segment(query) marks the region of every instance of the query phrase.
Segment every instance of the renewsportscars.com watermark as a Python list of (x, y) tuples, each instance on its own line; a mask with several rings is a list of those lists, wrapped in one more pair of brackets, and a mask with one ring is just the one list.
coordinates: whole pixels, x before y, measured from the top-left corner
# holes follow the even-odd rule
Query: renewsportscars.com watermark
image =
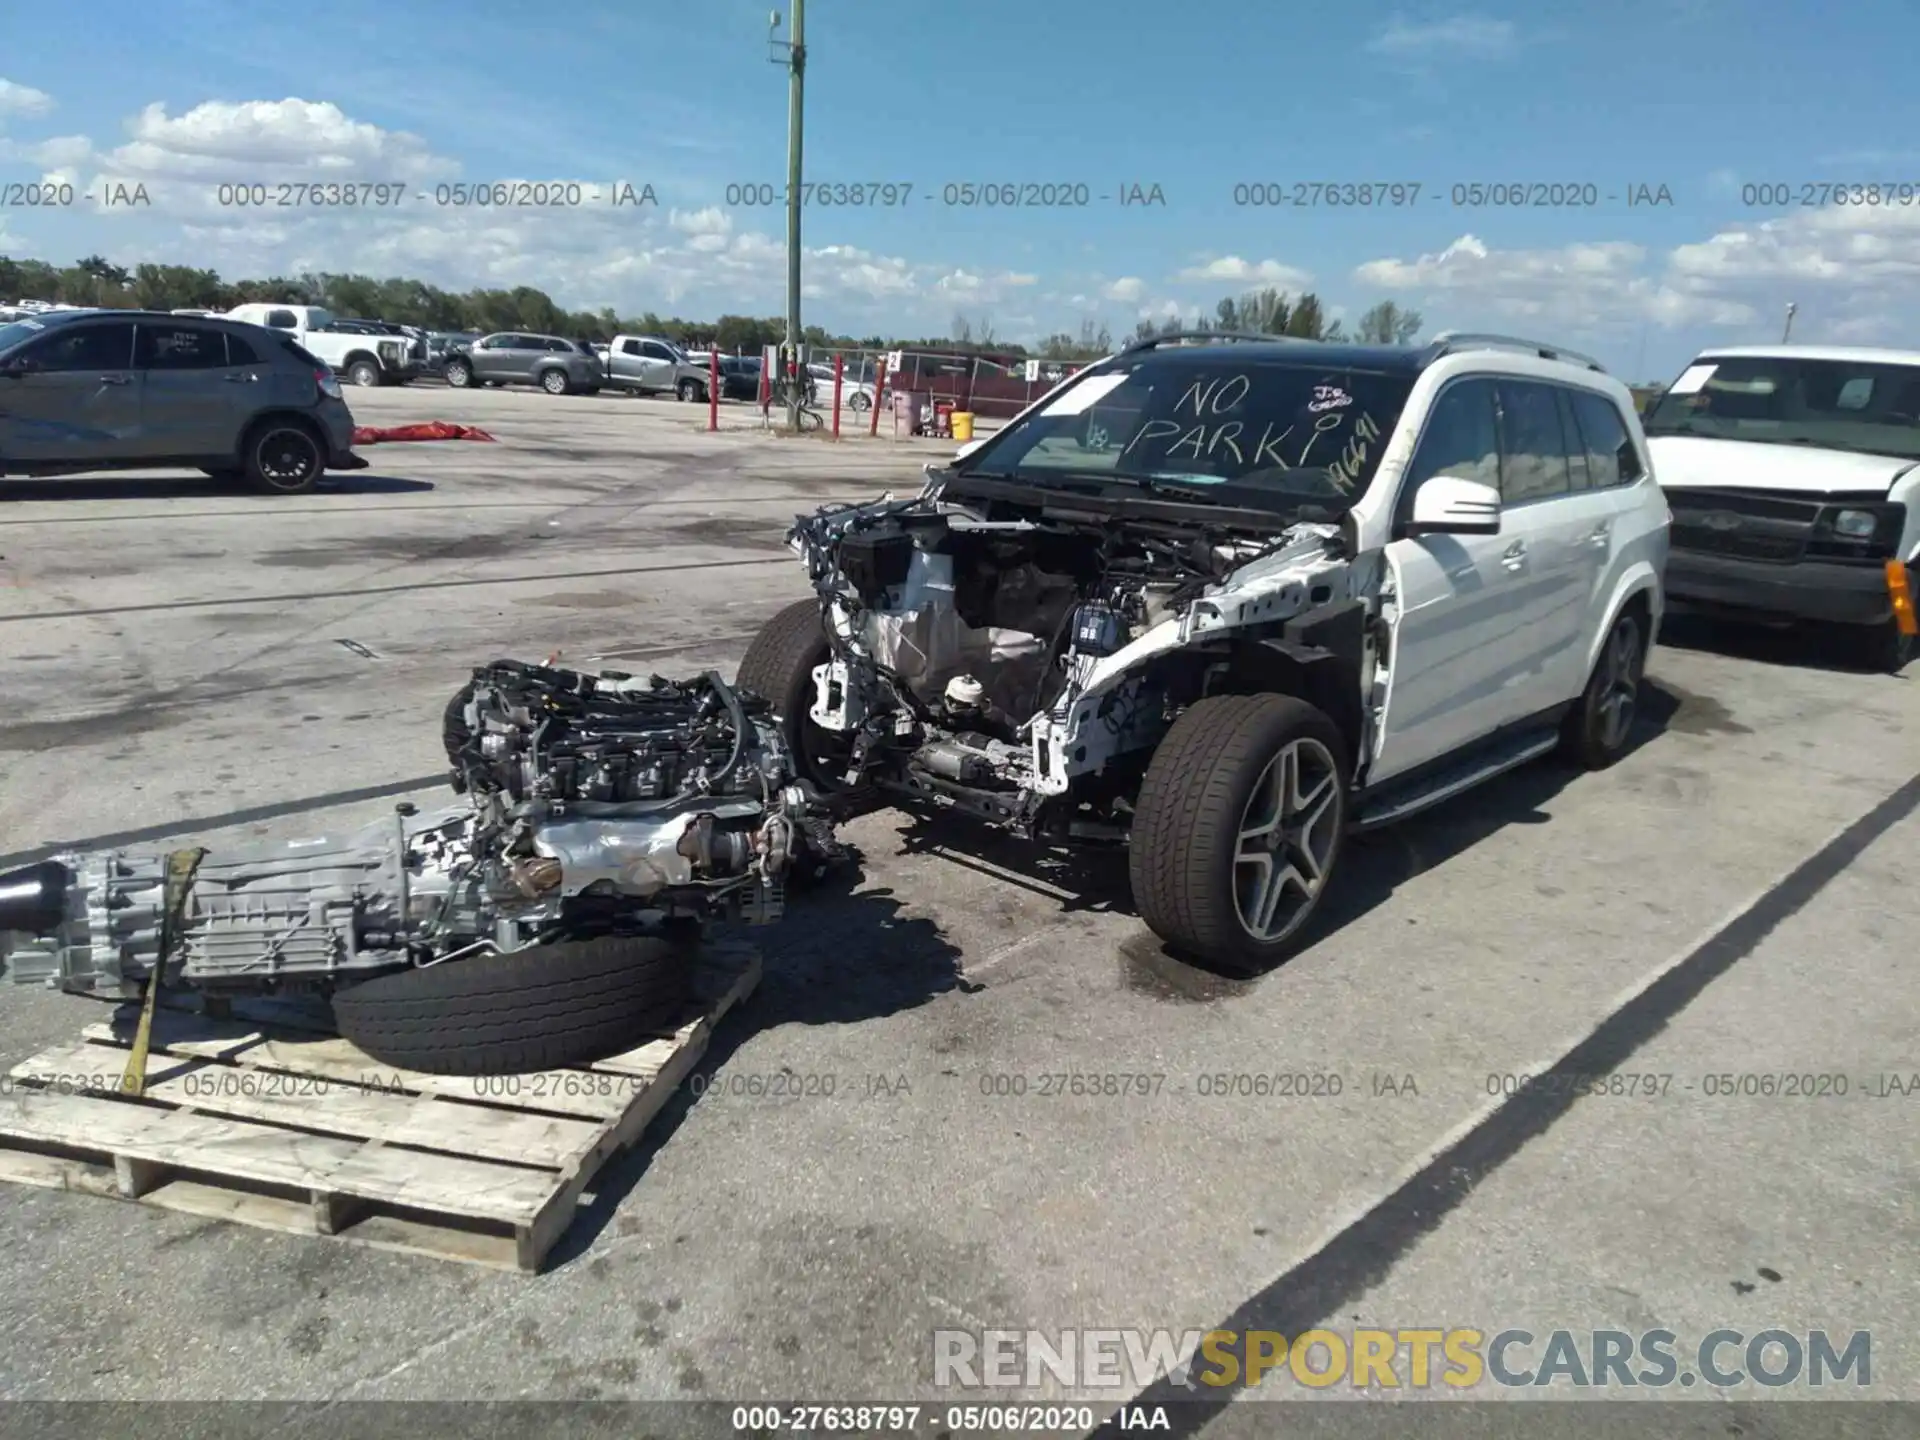
[(961, 1390), (1034, 1389), (1051, 1385), (1136, 1392), (1164, 1379), (1199, 1394), (1237, 1386), (1290, 1385), (1318, 1391), (1344, 1385), (1359, 1389), (1468, 1389), (1481, 1386), (1575, 1389), (1830, 1386), (1871, 1386), (1871, 1331), (1853, 1331), (1840, 1341), (1823, 1330), (1714, 1330), (1689, 1346), (1674, 1331), (1556, 1330), (1540, 1335), (1519, 1328), (1494, 1332), (1459, 1328), (1312, 1329), (1290, 1337), (1276, 1331), (1093, 1329), (1044, 1331), (934, 1330), (934, 1385)]

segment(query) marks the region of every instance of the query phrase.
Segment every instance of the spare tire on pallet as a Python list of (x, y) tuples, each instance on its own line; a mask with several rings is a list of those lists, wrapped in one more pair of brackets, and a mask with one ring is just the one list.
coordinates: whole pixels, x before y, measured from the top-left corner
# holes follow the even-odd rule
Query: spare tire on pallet
[(333, 998), (334, 1017), (342, 1035), (377, 1060), (406, 1069), (438, 1074), (482, 1076), (524, 1073), (587, 1063), (629, 1050), (684, 1022), (697, 941), (649, 936), (606, 936), (532, 946), (518, 951), (448, 961), (378, 978), (340, 991)]

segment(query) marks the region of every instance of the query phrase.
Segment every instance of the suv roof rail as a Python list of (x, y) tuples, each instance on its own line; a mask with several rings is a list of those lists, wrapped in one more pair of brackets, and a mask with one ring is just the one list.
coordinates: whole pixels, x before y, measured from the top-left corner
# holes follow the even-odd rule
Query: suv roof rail
[(1297, 342), (1300, 337), (1239, 331), (1209, 330), (1185, 330), (1136, 340), (1120, 349), (1119, 354), (1130, 354), (1152, 349), (1162, 345), (1196, 340), (1205, 341), (1232, 341), (1248, 343), (1276, 343)]
[(1498, 333), (1447, 331), (1436, 336), (1427, 346), (1430, 360), (1444, 355), (1478, 349), (1509, 349), (1531, 353), (1546, 359), (1576, 363), (1602, 374), (1607, 373), (1603, 365), (1592, 357), (1557, 345)]

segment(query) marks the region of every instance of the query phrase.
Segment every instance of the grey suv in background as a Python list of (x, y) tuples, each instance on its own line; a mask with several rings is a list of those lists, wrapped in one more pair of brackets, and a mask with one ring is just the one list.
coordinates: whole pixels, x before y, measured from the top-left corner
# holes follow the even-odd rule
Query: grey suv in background
[(44, 476), (108, 470), (190, 467), (278, 494), (310, 490), (324, 470), (366, 469), (367, 461), (351, 453), (354, 422), (333, 372), (289, 336), (242, 322), (150, 312), (97, 310), (47, 313), (0, 326), (0, 476)]
[(682, 401), (706, 400), (710, 375), (707, 367), (694, 363), (686, 353), (670, 342), (658, 337), (617, 335), (611, 343), (607, 366), (607, 384), (641, 394), (673, 393)]
[(481, 337), (469, 347), (449, 354), (443, 370), (448, 384), (458, 389), (480, 384), (534, 384), (555, 395), (596, 393), (606, 381), (605, 364), (587, 346), (561, 337), (520, 332), (498, 332)]

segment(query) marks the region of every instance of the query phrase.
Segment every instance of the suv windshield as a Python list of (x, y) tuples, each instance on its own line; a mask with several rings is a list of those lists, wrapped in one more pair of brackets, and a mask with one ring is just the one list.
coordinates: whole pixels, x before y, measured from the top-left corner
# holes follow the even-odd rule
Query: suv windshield
[(1648, 436), (1683, 435), (1807, 446), (1920, 460), (1920, 365), (1771, 356), (1716, 357), (1710, 354), (1699, 358), (1647, 412), (1643, 426)]
[(1044, 488), (1097, 479), (1176, 489), (1182, 499), (1215, 496), (1224, 503), (1286, 512), (1304, 504), (1341, 514), (1365, 494), (1413, 385), (1412, 375), (1265, 359), (1235, 359), (1232, 346), (1162, 350), (1086, 374), (1045, 407), (993, 439), (958, 465), (960, 474), (1014, 480)]

